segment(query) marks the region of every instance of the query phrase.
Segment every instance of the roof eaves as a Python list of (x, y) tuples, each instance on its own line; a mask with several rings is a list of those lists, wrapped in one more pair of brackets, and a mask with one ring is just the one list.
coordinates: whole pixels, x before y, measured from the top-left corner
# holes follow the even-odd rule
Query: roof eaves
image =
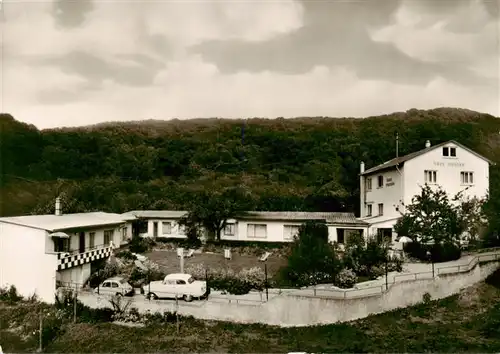
[(51, 229), (36, 226), (24, 223), (21, 223), (8, 220), (0, 220), (0, 223), (5, 223), (14, 225), (19, 226), (26, 227), (39, 230), (53, 232), (51, 231), (56, 231)]

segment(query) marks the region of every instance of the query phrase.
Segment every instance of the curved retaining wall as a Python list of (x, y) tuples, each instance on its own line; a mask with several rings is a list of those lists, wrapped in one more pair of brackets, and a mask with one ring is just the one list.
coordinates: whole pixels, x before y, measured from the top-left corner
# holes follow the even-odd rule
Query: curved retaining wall
[[(477, 262), (470, 268), (453, 273), (438, 274), (435, 278), (393, 282), (388, 290), (370, 295), (362, 295), (343, 299), (336, 296), (328, 296), (323, 292), (315, 296), (307, 292), (290, 292), (272, 296), (268, 302), (261, 303), (256, 301), (252, 303), (207, 301), (198, 301), (187, 304), (182, 301), (179, 302), (178, 313), (184, 315), (190, 315), (200, 319), (229, 321), (243, 323), (260, 323), (285, 327), (298, 326), (307, 326), (350, 321), (420, 303), (423, 299), (424, 294), (429, 293), (432, 299), (441, 299), (458, 293), (463, 289), (482, 281), (499, 268), (500, 262), (496, 255), (485, 260), (489, 262), (481, 264)], [(145, 301), (138, 298), (133, 304), (140, 312), (151, 311), (174, 311), (176, 306), (174, 301)], [(95, 298), (85, 297), (80, 298), (83, 303), (93, 307), (109, 306), (106, 301), (96, 305)]]

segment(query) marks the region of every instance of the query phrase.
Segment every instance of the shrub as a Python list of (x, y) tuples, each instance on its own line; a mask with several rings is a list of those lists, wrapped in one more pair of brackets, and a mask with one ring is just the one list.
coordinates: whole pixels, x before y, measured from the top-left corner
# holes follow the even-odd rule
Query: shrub
[(148, 239), (150, 238), (144, 238), (136, 237), (132, 239), (132, 240), (129, 244), (129, 248), (130, 252), (135, 253), (139, 253), (137, 254), (143, 253), (148, 251), (149, 247), (153, 245), (155, 241)]
[(345, 268), (340, 271), (335, 280), (335, 283), (338, 287), (343, 288), (351, 288), (355, 285), (357, 281), (357, 277), (355, 273), (355, 272), (350, 269), (346, 268)]
[(328, 243), (328, 227), (323, 223), (311, 222), (307, 222), (299, 228), (299, 235), (295, 239), (291, 246), (291, 251), (286, 268), (280, 272), (284, 282), (297, 286), (313, 285), (325, 281), (332, 281), (341, 268), (341, 263), (338, 257), (336, 248)]
[(202, 263), (197, 263), (195, 264), (191, 264), (186, 266), (185, 269), (185, 273), (190, 274), (197, 280), (205, 280), (207, 275), (206, 266)]
[(144, 321), (146, 325), (150, 326), (156, 326), (161, 324), (174, 323), (176, 322), (177, 318), (177, 313), (175, 312), (164, 311), (163, 313), (158, 312), (152, 313), (147, 313), (143, 315)]
[[(77, 314), (79, 321), (87, 323), (109, 322), (112, 318), (113, 310), (109, 308), (91, 308), (85, 305), (78, 300), (76, 304), (77, 308)], [(65, 317), (69, 318), (74, 316), (74, 291), (67, 289), (61, 289), (56, 296), (55, 300), (55, 305), (58, 310), (62, 311)]]
[(121, 258), (128, 260), (132, 260), (132, 261), (137, 259), (137, 258), (131, 251), (127, 250), (125, 250), (118, 252), (116, 255), (116, 257)]
[(11, 303), (20, 301), (23, 299), (21, 295), (19, 295), (17, 290), (15, 286), (13, 285), (12, 285), (8, 288), (0, 288), (0, 300), (4, 301), (11, 302)]
[(265, 272), (259, 267), (251, 267), (253, 268), (243, 269), (239, 272), (238, 277), (240, 279), (244, 282), (248, 284), (253, 289), (261, 291), (265, 288)]
[(429, 261), (429, 257), (427, 254), (428, 250), (431, 254), (431, 258), (433, 262), (437, 263), (450, 261), (459, 259), (461, 256), (461, 250), (459, 246), (449, 242), (446, 242), (441, 244), (429, 245), (425, 245), (415, 241), (416, 242), (411, 242), (404, 245), (404, 249), (406, 253), (412, 257), (422, 261)]
[(243, 269), (237, 273), (230, 269), (224, 269), (218, 268), (206, 273), (206, 267), (201, 263), (199, 264), (190, 265), (185, 268), (185, 272), (192, 275), (196, 280), (205, 280), (208, 274), (208, 286), (215, 290), (225, 291), (231, 294), (238, 295), (246, 294), (253, 289), (261, 291), (265, 288), (265, 273), (261, 268), (257, 267)]

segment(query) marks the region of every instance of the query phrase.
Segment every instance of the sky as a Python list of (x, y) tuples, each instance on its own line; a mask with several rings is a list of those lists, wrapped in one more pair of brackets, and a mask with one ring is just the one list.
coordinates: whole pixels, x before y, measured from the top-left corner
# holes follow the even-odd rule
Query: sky
[(460, 107), (500, 116), (499, 74), (500, 70), (500, 0), (226, 0), (184, 1), (162, 0), (153, 1), (91, 0), (3, 0), (1, 19), (1, 67), (0, 110), (41, 129), (65, 126), (81, 126), (102, 122), (156, 119), (220, 117), (227, 118), (322, 116), (339, 117), (363, 117), (408, 110), (412, 108)]

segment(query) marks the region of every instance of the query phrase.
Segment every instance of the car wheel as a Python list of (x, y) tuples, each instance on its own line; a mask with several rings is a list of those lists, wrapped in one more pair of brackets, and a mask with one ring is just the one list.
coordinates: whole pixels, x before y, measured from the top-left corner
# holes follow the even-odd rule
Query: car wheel
[(152, 293), (148, 293), (146, 297), (147, 299), (152, 300), (150, 299), (157, 300), (158, 298), (158, 296), (156, 294)]
[(193, 300), (193, 296), (189, 295), (184, 295), (183, 297), (184, 301), (189, 302), (191, 302)]

